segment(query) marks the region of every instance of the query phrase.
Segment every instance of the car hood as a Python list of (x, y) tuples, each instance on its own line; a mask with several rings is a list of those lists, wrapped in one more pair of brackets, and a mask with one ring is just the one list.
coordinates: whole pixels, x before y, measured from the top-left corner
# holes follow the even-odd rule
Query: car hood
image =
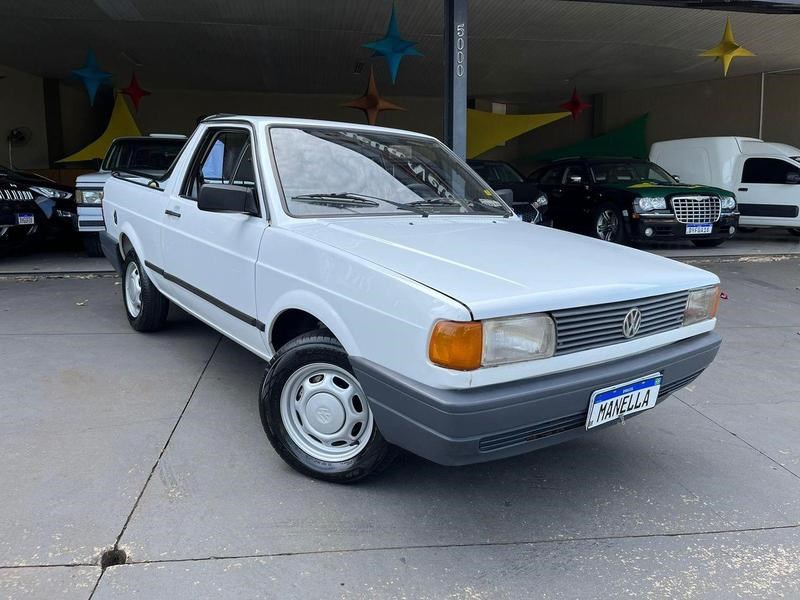
[(648, 182), (640, 182), (642, 183), (628, 184), (621, 183), (613, 184), (604, 184), (596, 186), (598, 189), (615, 190), (625, 190), (639, 197), (658, 197), (662, 198), (674, 194), (705, 194), (725, 196), (734, 196), (732, 192), (719, 188), (703, 185), (681, 184), (659, 184)]
[(641, 251), (512, 219), (432, 216), (428, 218), (365, 217), (308, 221), (291, 226), (297, 233), (363, 258), (418, 282), (464, 304), (476, 319), (568, 308), (632, 299), (710, 285), (719, 282), (716, 276), (700, 269)]
[(82, 189), (93, 188), (102, 188), (105, 183), (111, 176), (111, 172), (104, 172), (98, 171), (81, 175), (76, 178), (76, 188)]

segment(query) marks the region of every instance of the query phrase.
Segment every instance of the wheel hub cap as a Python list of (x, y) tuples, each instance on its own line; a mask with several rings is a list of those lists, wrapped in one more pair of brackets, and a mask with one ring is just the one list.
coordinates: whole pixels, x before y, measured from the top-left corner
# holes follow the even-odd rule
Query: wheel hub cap
[(345, 420), (345, 412), (340, 402), (332, 394), (324, 393), (316, 393), (308, 402), (305, 412), (306, 416), (306, 421), (311, 429), (326, 435), (332, 434), (340, 430), (344, 424)]

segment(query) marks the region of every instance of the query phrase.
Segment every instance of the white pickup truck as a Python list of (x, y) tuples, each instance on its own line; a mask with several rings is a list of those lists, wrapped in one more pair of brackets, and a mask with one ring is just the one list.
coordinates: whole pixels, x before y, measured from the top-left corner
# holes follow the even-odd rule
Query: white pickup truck
[(621, 246), (521, 222), (484, 181), (435, 138), (404, 131), (337, 123), (277, 118), (219, 115), (202, 121), (165, 177), (153, 179), (119, 171), (105, 185), (103, 250), (123, 277), (124, 306), (132, 327), (143, 332), (163, 328), (171, 301), (269, 362), (259, 396), (262, 424), (271, 443), (284, 460), (302, 473), (330, 481), (353, 481), (385, 468), (400, 447), (441, 464), (458, 465), (512, 456), (573, 438), (649, 409), (698, 376), (715, 357), (721, 340), (714, 330), (719, 299), (719, 279), (706, 271)]

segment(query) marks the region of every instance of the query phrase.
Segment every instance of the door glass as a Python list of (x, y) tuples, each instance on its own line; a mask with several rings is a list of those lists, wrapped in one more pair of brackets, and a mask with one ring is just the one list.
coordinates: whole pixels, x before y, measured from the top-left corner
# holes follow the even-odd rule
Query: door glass
[(559, 184), (562, 182), (562, 178), (564, 171), (564, 166), (556, 166), (558, 167), (553, 167), (547, 170), (542, 177), (539, 183), (546, 184)]
[[(572, 165), (567, 167), (565, 181), (567, 184), (584, 183), (588, 183), (588, 173), (586, 169), (581, 165)], [(573, 178), (580, 178), (580, 180), (573, 180)]]
[(207, 143), (203, 145), (204, 157), (190, 177), (187, 182), (187, 189), (183, 192), (188, 197), (196, 199), (200, 187), (205, 184), (231, 184), (255, 186), (255, 179), (249, 133), (245, 131), (227, 131), (213, 132), (207, 134)]
[(742, 176), (742, 183), (785, 184), (790, 176), (796, 178), (800, 178), (800, 170), (788, 162), (779, 159), (763, 158), (750, 158), (745, 161)]

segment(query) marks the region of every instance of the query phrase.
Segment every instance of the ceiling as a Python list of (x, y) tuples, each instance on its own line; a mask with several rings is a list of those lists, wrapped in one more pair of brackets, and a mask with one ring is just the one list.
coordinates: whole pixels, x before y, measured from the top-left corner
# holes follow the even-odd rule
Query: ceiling
[[(9, 0), (0, 0), (0, 64), (35, 74), (69, 80), (71, 70), (83, 65), (88, 46), (94, 48), (101, 67), (116, 74), (115, 85), (126, 86), (134, 66), (144, 88), (309, 93), (359, 94), (365, 86), (371, 53), (360, 45), (384, 36), (392, 0)], [(495, 101), (546, 104), (564, 100), (575, 85), (585, 94), (722, 77), (720, 64), (696, 54), (720, 41), (726, 17), (731, 16), (737, 41), (758, 55), (735, 60), (728, 76), (800, 68), (799, 15), (676, 8), (654, 4), (676, 4), (664, 1), (644, 5), (597, 3), (556, 0), (470, 0), (468, 85), (470, 95)], [(380, 90), (388, 96), (439, 96), (442, 92), (442, 0), (396, 0), (397, 12), (403, 37), (416, 41), (424, 57), (403, 58), (396, 85), (390, 85), (385, 61), (374, 62)], [(363, 73), (353, 73), (357, 62), (367, 63)]]

